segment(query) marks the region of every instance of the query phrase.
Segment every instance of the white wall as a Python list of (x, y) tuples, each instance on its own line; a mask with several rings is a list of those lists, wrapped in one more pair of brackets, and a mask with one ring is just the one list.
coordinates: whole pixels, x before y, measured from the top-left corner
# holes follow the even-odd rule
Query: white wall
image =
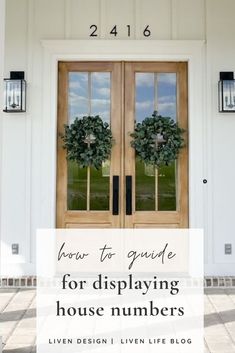
[(214, 271), (225, 269), (235, 274), (235, 254), (232, 256), (224, 255), (224, 243), (233, 243), (233, 252), (235, 252), (235, 238), (234, 223), (235, 209), (234, 205), (235, 195), (235, 167), (232, 156), (235, 152), (235, 141), (234, 137), (235, 125), (235, 114), (224, 114), (218, 113), (217, 104), (217, 83), (219, 71), (235, 71), (235, 54), (234, 37), (235, 33), (234, 20), (232, 15), (235, 9), (235, 2), (232, 0), (219, 1), (221, 0), (208, 0), (207, 5), (207, 89), (209, 93), (207, 101), (207, 126), (211, 144), (208, 144), (208, 161), (209, 183), (208, 187), (210, 192), (208, 205), (210, 218), (210, 227), (208, 235), (208, 258)]
[[(2, 53), (2, 55), (0, 55), (0, 91), (1, 93), (3, 89), (4, 69), (4, 59), (5, 39), (5, 0), (0, 0), (0, 53)], [(0, 170), (1, 172), (2, 160), (2, 121), (3, 113), (0, 109)], [(0, 197), (0, 241), (1, 239), (1, 217), (2, 211), (1, 213), (2, 207), (2, 201)], [(1, 196), (2, 184), (2, 176), (0, 172), (0, 194)], [(0, 105), (2, 108), (3, 104), (3, 95), (0, 95)], [(1, 262), (2, 262), (0, 257), (0, 274), (1, 272)], [(0, 245), (0, 255), (1, 253), (1, 243)]]
[[(131, 39), (143, 39), (143, 29), (149, 23), (152, 33), (151, 39), (206, 39), (206, 59), (205, 64), (207, 95), (205, 101), (206, 117), (203, 130), (205, 155), (202, 162), (205, 170), (204, 176), (208, 181), (204, 188), (204, 200), (206, 207), (204, 218), (206, 252), (206, 274), (235, 274), (235, 256), (224, 255), (224, 242), (233, 243), (233, 252), (235, 248), (233, 224), (235, 192), (235, 169), (232, 157), (235, 147), (234, 133), (235, 129), (235, 114), (219, 114), (217, 107), (217, 84), (220, 70), (235, 71), (234, 22), (235, 0), (92, 0), (7, 0), (5, 60), (5, 77), (9, 75), (9, 70), (25, 70), (28, 84), (28, 93), (27, 114), (5, 114), (2, 123), (3, 134), (2, 173), (2, 202), (1, 225), (3, 246), (2, 253), (7, 258), (4, 273), (18, 274), (29, 273), (34, 271), (35, 247), (35, 228), (48, 226), (41, 221), (41, 206), (43, 201), (40, 194), (40, 176), (41, 172), (40, 159), (42, 135), (42, 52), (41, 39), (89, 39), (89, 26), (97, 23), (99, 38), (108, 39), (113, 38), (109, 33), (114, 24), (118, 25), (120, 39), (126, 39), (126, 25), (131, 24)], [(20, 255), (12, 256), (10, 246), (16, 241), (20, 246)]]

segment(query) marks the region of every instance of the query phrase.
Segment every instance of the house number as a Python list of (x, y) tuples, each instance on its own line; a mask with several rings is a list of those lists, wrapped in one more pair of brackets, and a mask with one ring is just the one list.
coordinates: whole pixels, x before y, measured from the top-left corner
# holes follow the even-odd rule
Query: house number
[[(94, 24), (90, 26), (91, 33), (90, 31), (90, 37), (98, 37), (97, 30), (98, 30), (98, 26)], [(149, 37), (151, 36), (151, 32), (148, 24), (144, 29), (143, 32), (143, 36), (145, 37)], [(112, 35), (116, 37), (118, 34), (118, 29), (116, 24), (110, 31), (110, 35)], [(130, 25), (126, 25), (127, 31), (127, 36), (130, 37), (131, 35), (131, 27)]]

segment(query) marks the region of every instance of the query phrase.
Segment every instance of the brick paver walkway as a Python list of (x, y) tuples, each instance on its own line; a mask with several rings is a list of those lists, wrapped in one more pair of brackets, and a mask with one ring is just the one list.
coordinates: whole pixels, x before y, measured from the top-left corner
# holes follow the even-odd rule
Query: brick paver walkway
[[(8, 353), (31, 353), (36, 352), (35, 344), (36, 326), (35, 314), (36, 300), (36, 292), (32, 289), (0, 289), (0, 336), (2, 336), (4, 345), (3, 352)], [(205, 353), (235, 353), (235, 289), (207, 289), (205, 295)]]

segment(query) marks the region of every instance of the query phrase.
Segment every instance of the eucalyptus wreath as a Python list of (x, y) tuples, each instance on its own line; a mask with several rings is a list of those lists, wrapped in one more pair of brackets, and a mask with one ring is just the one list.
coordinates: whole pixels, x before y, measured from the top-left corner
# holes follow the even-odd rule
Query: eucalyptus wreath
[(156, 114), (158, 113), (154, 111), (152, 117), (146, 117), (141, 123), (137, 123), (134, 132), (130, 134), (133, 139), (131, 142), (131, 146), (135, 149), (137, 157), (138, 157), (148, 165), (153, 165), (156, 167), (166, 166), (170, 164), (177, 159), (180, 150), (184, 145), (184, 140), (182, 136), (184, 130), (180, 128), (176, 122), (172, 118), (168, 117), (164, 117)]
[(63, 146), (67, 152), (67, 160), (74, 161), (78, 163), (82, 167), (94, 166), (98, 170), (102, 165), (102, 163), (110, 157), (113, 139), (112, 137), (112, 133), (109, 127), (109, 124), (103, 121), (100, 116), (96, 116), (85, 116), (81, 119), (75, 118), (74, 122), (69, 125), (64, 125), (64, 134), (61, 136), (64, 143)]

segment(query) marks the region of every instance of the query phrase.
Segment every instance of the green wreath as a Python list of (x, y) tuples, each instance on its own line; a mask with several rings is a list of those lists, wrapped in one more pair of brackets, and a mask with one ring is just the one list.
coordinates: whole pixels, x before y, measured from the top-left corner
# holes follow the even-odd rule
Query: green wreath
[(166, 166), (170, 164), (177, 159), (180, 150), (184, 145), (184, 140), (182, 136), (184, 130), (180, 128), (174, 120), (169, 117), (163, 117), (154, 112), (152, 117), (146, 117), (141, 123), (137, 123), (134, 132), (130, 134), (133, 139), (131, 142), (131, 146), (135, 149), (137, 157), (138, 157), (148, 165), (153, 165), (156, 167)]
[(80, 119), (76, 118), (72, 124), (68, 125), (64, 125), (65, 130), (64, 135), (61, 136), (64, 143), (63, 147), (67, 150), (67, 160), (74, 161), (78, 163), (82, 167), (94, 166), (97, 170), (101, 167), (103, 162), (109, 158), (111, 154), (112, 143), (113, 141), (112, 134), (108, 123), (104, 122), (103, 121), (100, 116), (85, 116)]

